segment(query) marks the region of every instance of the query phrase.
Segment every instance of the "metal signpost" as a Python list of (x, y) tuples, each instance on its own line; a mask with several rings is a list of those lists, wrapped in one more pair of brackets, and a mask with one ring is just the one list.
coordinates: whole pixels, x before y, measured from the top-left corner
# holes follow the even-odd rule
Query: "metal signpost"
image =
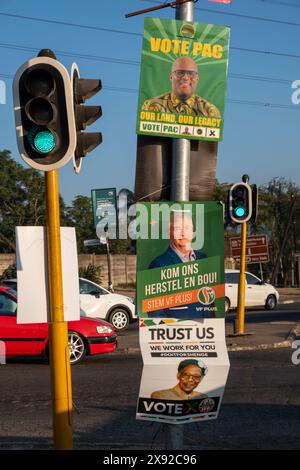
[(91, 192), (94, 221), (94, 225), (97, 230), (97, 232), (100, 236), (100, 243), (106, 245), (107, 259), (108, 269), (109, 289), (112, 293), (114, 291), (113, 287), (112, 270), (109, 237), (117, 238), (118, 228), (117, 203), (116, 188), (105, 188), (103, 189), (93, 189)]

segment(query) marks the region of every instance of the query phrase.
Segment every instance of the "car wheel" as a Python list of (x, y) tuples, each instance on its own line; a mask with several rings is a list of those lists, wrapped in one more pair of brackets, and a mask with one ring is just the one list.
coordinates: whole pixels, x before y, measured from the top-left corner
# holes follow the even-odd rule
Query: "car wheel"
[(76, 364), (80, 362), (85, 357), (86, 353), (86, 346), (83, 339), (78, 333), (73, 331), (69, 331), (68, 333), (68, 337), (70, 356), (70, 363), (72, 364)]
[(128, 328), (129, 322), (129, 316), (126, 310), (121, 308), (117, 308), (110, 314), (109, 318), (109, 322), (113, 325), (116, 330), (121, 331), (125, 330)]
[(230, 306), (230, 302), (228, 298), (226, 296), (225, 299), (225, 313), (228, 313)]
[(267, 310), (271, 310), (275, 308), (277, 303), (276, 298), (274, 295), (269, 295), (267, 298), (265, 305), (265, 309)]

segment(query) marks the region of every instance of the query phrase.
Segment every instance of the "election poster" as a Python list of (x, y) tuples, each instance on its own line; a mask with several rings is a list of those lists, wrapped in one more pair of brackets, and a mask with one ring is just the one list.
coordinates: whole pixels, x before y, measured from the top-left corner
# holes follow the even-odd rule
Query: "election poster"
[(140, 319), (140, 340), (144, 362), (143, 371), (137, 408), (137, 419), (165, 422), (173, 424), (181, 424), (201, 420), (216, 419), (219, 412), (229, 369), (229, 361), (225, 341), (225, 324), (224, 319), (207, 319), (197, 322), (193, 321), (175, 322), (168, 321), (164, 323), (156, 319), (150, 320)]
[(175, 138), (181, 138), (211, 141), (222, 141), (228, 62), (230, 29), (226, 26), (170, 19), (152, 18), (145, 18), (144, 28), (137, 121), (136, 134), (167, 136)]
[(116, 204), (117, 199), (116, 192), (116, 188), (105, 188), (101, 189), (91, 189), (91, 196), (93, 212), (94, 227), (96, 228), (99, 222), (108, 225), (108, 230), (115, 232), (117, 228), (117, 208)]
[(137, 250), (137, 305), (139, 320), (140, 345), (144, 364), (137, 407), (137, 419), (178, 424), (217, 418), (220, 407), (229, 369), (229, 361), (225, 342), (224, 269), (223, 205), (218, 202), (178, 202), (138, 203), (136, 222)]
[(221, 318), (225, 315), (224, 298), (224, 250), (223, 227), (223, 206), (217, 202), (188, 202), (182, 203), (163, 202), (159, 203), (138, 203), (137, 208), (137, 222), (139, 231), (137, 242), (137, 300), (138, 316), (146, 318), (173, 318), (178, 319)]

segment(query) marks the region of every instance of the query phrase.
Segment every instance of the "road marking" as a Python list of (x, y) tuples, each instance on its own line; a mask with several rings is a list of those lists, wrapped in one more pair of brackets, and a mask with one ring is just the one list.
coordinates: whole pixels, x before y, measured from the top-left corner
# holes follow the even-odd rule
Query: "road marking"
[(270, 324), (278, 325), (285, 324), (295, 324), (295, 322), (289, 321), (273, 321), (275, 322), (270, 322)]

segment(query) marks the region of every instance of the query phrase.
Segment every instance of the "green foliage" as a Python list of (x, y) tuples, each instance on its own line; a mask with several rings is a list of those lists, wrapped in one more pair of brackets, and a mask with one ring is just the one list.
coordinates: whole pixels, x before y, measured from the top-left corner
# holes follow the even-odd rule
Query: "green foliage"
[[(291, 268), (295, 263), (295, 254), (300, 252), (299, 234), (300, 232), (300, 188), (292, 182), (282, 177), (276, 177), (271, 179), (269, 183), (258, 188), (258, 215), (255, 224), (248, 224), (248, 235), (261, 234), (266, 234), (269, 240), (270, 262), (263, 265), (264, 273), (266, 278), (270, 278), (277, 258), (283, 242), (285, 230), (289, 220), (293, 198), (296, 198), (293, 214), (292, 222), (289, 228), (287, 240), (284, 248), (279, 271), (275, 284), (286, 286), (291, 284)], [(215, 199), (225, 202), (227, 198), (227, 192), (232, 183), (219, 184), (216, 180), (215, 193)], [(225, 240), (230, 237), (239, 235), (241, 226), (225, 224)], [(248, 269), (259, 275), (259, 265), (249, 265)]]
[(72, 202), (71, 206), (67, 208), (68, 224), (76, 228), (77, 248), (79, 253), (89, 253), (95, 251), (95, 247), (84, 247), (84, 240), (96, 238), (96, 232), (93, 223), (93, 219), (91, 198), (85, 196), (77, 195)]
[(16, 265), (15, 263), (11, 265), (3, 271), (2, 275), (0, 275), (0, 281), (6, 279), (15, 279), (17, 278), (17, 274)]
[(115, 239), (117, 240), (111, 240), (109, 241), (110, 245), (110, 253), (113, 254), (130, 254), (131, 252), (131, 240), (129, 239), (121, 240)]
[[(46, 224), (45, 189), (44, 177), (37, 171), (30, 168), (25, 168), (12, 158), (10, 151), (4, 149), (0, 154), (0, 253), (10, 253), (15, 252), (15, 226), (37, 225), (42, 226)], [(291, 267), (295, 262), (295, 253), (300, 253), (299, 235), (300, 231), (300, 187), (282, 177), (271, 179), (269, 183), (262, 187), (258, 188), (258, 216), (255, 224), (249, 224), (248, 233), (252, 234), (261, 233), (269, 235), (271, 262), (263, 265), (266, 275), (270, 276), (284, 238), (285, 228), (289, 219), (292, 197), (296, 198), (293, 215), (281, 261), (278, 279), (278, 284), (287, 285), (291, 283)], [(90, 197), (77, 195), (72, 202), (70, 207), (66, 207), (64, 200), (60, 196), (61, 225), (75, 226), (76, 230), (78, 249), (78, 253), (87, 253), (106, 254), (106, 246), (84, 247), (84, 240), (97, 238), (93, 222), (92, 206)], [(131, 240), (110, 240), (110, 253), (115, 254), (131, 254)], [(227, 198), (227, 192), (232, 183), (219, 184), (217, 180), (215, 184), (214, 199), (225, 203)], [(225, 224), (225, 240), (240, 233), (240, 226)], [(80, 275), (99, 282), (100, 273), (95, 272), (96, 268), (90, 266)], [(16, 276), (12, 270), (11, 274), (6, 272), (5, 276)]]
[[(0, 151), (0, 202), (0, 253), (8, 253), (15, 252), (15, 226), (42, 226), (46, 224), (45, 189), (44, 177), (37, 171), (30, 168), (25, 168), (14, 160), (8, 150)], [(65, 219), (65, 211), (63, 199), (60, 197), (61, 217), (62, 223)]]
[(101, 267), (99, 266), (95, 266), (91, 264), (87, 265), (89, 266), (81, 267), (79, 269), (79, 277), (81, 277), (89, 280), (98, 284), (100, 284), (102, 280), (101, 273)]

